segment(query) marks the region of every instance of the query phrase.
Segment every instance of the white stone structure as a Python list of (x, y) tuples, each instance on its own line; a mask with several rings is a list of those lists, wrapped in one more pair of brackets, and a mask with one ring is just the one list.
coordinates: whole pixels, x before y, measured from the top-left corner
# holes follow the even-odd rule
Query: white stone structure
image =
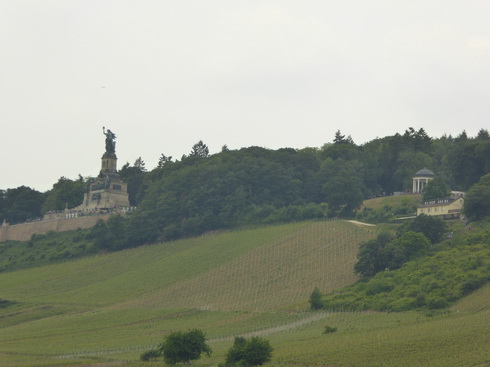
[(413, 181), (413, 185), (412, 192), (415, 193), (422, 193), (427, 185), (429, 181), (430, 181), (436, 176), (433, 172), (426, 168), (423, 168), (423, 169), (419, 171), (412, 177)]

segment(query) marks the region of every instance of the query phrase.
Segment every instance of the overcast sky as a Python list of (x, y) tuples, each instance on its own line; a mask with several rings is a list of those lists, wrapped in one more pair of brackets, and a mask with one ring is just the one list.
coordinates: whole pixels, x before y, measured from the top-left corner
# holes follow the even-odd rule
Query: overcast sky
[(161, 153), (179, 159), (199, 140), (203, 140), (214, 154), (225, 144), (232, 150), (255, 145), (275, 149), (283, 147), (319, 147), (332, 140), (338, 128), (358, 144), (413, 128), (423, 127), (430, 136), (457, 135), (464, 130), (474, 137), (480, 128), (489, 128), (490, 114), (490, 1), (420, 0), (403, 1), (287, 0), (156, 0), (152, 1), (92, 0), (75, 1), (65, 0), (0, 0), (0, 151), (1, 157), (0, 190), (25, 185), (45, 192), (62, 176), (69, 178), (97, 175), (104, 148), (103, 125), (117, 135), (118, 167), (141, 156), (149, 169), (154, 168)]

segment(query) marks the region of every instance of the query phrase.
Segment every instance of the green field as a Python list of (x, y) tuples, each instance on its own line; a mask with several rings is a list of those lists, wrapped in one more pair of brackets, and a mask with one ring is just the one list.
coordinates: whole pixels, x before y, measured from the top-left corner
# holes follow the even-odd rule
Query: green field
[[(352, 271), (359, 243), (375, 236), (378, 229), (342, 221), (318, 221), (297, 223), (210, 234), (202, 237), (149, 246), (52, 265), (0, 274), (0, 298), (17, 302), (11, 306), (0, 309), (0, 366), (135, 366), (160, 364), (139, 362), (139, 354), (160, 343), (167, 332), (201, 328), (209, 338), (213, 354), (194, 363), (198, 365), (216, 365), (224, 360), (224, 356), (236, 335), (261, 335), (269, 339), (274, 349), (271, 365), (300, 366), (490, 366), (490, 306), (490, 287), (483, 288), (452, 307), (451, 312), (430, 317), (417, 313), (346, 313), (309, 312), (308, 298), (314, 288), (318, 286), (323, 293), (348, 285), (357, 280)], [(338, 327), (337, 333), (326, 335), (321, 333), (326, 325)]]
[(384, 206), (390, 206), (399, 207), (405, 205), (417, 205), (421, 203), (422, 198), (420, 194), (416, 194), (412, 195), (408, 195), (388, 196), (370, 199), (364, 201), (360, 210), (364, 208), (380, 209)]

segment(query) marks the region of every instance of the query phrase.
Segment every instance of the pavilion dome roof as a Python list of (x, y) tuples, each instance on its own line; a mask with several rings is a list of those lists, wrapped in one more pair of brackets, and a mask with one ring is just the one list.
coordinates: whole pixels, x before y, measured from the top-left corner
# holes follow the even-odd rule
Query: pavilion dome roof
[(430, 170), (426, 168), (424, 168), (420, 170), (412, 177), (435, 177), (435, 174)]

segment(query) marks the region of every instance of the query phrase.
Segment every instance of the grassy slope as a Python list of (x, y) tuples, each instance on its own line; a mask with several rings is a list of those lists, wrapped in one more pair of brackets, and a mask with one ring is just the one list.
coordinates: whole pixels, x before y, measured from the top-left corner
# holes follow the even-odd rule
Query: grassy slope
[[(83, 364), (128, 361), (135, 367), (140, 353), (160, 342), (164, 334), (173, 330), (184, 330), (195, 327), (204, 330), (210, 339), (214, 352), (211, 359), (204, 358), (197, 364), (216, 364), (222, 361), (234, 335), (255, 333), (266, 336), (275, 348), (273, 363), (285, 365), (385, 366), (461, 366), (465, 365), (482, 366), (490, 364), (490, 354), (488, 350), (490, 309), (476, 305), (485, 303), (485, 295), (472, 294), (460, 313), (429, 318), (413, 313), (390, 314), (380, 313), (308, 313), (306, 300), (316, 285), (325, 292), (355, 281), (352, 271), (358, 243), (374, 235), (375, 228), (337, 221), (299, 223), (261, 228), (254, 230), (229, 232), (136, 249), (33, 269), (0, 274), (0, 298), (18, 301), (17, 305), (0, 310), (0, 358), (2, 366), (79, 365)], [(322, 329), (327, 324), (338, 327), (338, 333), (323, 336)], [(467, 311), (482, 310), (476, 314)]]
[(468, 296), (462, 299), (450, 308), (455, 312), (471, 312), (486, 311), (490, 311), (490, 284), (488, 284), (480, 289), (479, 289)]
[(50, 355), (71, 354), (82, 351), (117, 348), (145, 347), (159, 341), (162, 332), (183, 327), (194, 327), (197, 321), (212, 336), (221, 337), (303, 317), (292, 313), (276, 313), (281, 309), (306, 309), (308, 296), (316, 285), (326, 291), (355, 281), (352, 271), (359, 242), (374, 235), (373, 229), (336, 221), (298, 223), (241, 231), (235, 231), (140, 248), (43, 267), (0, 274), (0, 293), (2, 298), (19, 302), (15, 307), (0, 311), (0, 327), (4, 327), (0, 337), (0, 352), (25, 354), (35, 344), (32, 352)]
[(420, 204), (421, 199), (421, 195), (400, 195), (398, 196), (392, 196), (382, 197), (366, 200), (364, 201), (362, 207), (359, 209), (362, 210), (363, 208), (380, 209), (384, 206), (400, 207), (407, 204), (416, 205)]

